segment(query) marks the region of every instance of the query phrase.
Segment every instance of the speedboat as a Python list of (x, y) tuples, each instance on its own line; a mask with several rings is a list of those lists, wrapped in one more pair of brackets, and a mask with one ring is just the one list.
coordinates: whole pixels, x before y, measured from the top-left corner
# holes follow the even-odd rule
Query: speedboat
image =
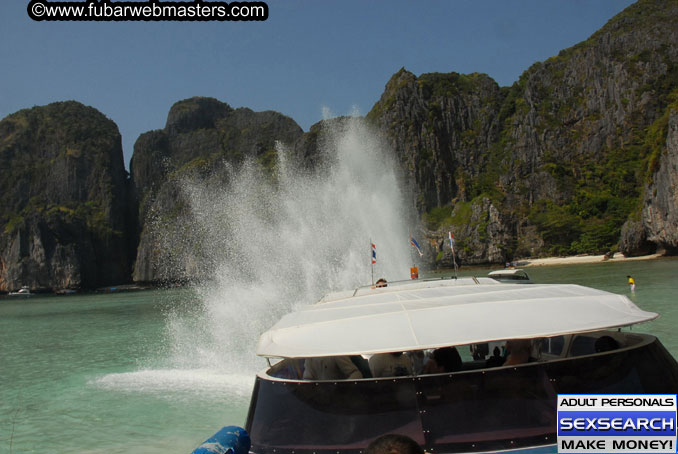
[[(466, 453), (506, 451), (538, 453), (556, 451), (557, 394), (665, 394), (678, 392), (678, 364), (655, 336), (621, 329), (657, 318), (658, 314), (640, 309), (625, 296), (576, 285), (549, 284), (511, 285), (489, 278), (464, 278), (391, 284), (382, 288), (365, 288), (329, 295), (315, 304), (286, 315), (258, 339), (257, 354), (269, 359), (269, 367), (257, 374), (245, 427), (249, 452), (260, 454), (314, 454), (361, 453), (373, 439), (390, 432), (409, 436), (430, 453)], [(313, 358), (363, 358), (386, 353), (406, 354), (413, 358), (454, 346), (461, 359), (454, 369), (427, 373), (413, 368), (405, 375), (366, 378), (304, 379), (303, 368)], [(501, 345), (508, 349), (512, 342), (528, 346), (530, 358), (521, 363), (509, 362), (499, 347), (490, 352), (487, 345)]]
[(22, 288), (15, 292), (9, 292), (8, 296), (12, 296), (29, 297), (34, 295), (30, 292), (30, 288), (27, 286), (23, 286)]
[(527, 272), (522, 269), (504, 269), (492, 271), (488, 273), (488, 277), (497, 280), (501, 282), (510, 283), (516, 283), (521, 284), (532, 283), (532, 282)]

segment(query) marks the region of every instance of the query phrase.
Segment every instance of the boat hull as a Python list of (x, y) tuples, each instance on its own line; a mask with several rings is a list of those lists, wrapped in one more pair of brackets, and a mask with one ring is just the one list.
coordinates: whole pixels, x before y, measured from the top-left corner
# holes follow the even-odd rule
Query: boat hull
[(260, 454), (360, 453), (374, 439), (386, 433), (399, 433), (411, 437), (429, 452), (461, 453), (510, 451), (539, 453), (556, 451), (556, 395), (563, 394), (677, 393), (678, 389), (678, 364), (654, 336), (644, 336), (643, 341), (619, 350), (509, 367), (489, 368), (451, 373), (382, 379), (323, 381), (283, 380), (261, 374), (257, 377), (246, 426), (252, 441), (251, 451)]

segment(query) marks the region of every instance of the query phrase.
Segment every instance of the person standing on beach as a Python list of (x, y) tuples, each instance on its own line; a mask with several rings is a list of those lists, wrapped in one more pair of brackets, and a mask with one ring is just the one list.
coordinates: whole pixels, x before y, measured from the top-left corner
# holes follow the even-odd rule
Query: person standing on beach
[(635, 293), (635, 287), (636, 289), (635, 282), (635, 281), (633, 277), (627, 274), (628, 284), (630, 287), (632, 293)]

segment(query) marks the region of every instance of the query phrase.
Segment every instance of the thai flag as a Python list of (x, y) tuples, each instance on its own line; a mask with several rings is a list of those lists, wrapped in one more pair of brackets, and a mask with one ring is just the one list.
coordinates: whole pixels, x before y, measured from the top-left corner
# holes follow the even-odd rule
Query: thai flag
[(450, 232), (448, 232), (449, 236), (449, 241), (450, 247), (454, 255), (454, 243), (455, 245), (454, 235)]
[(417, 242), (414, 238), (415, 237), (410, 236), (410, 244), (414, 247), (415, 247), (420, 256), (420, 257), (424, 255), (423, 254)]
[(371, 243), (372, 255), (372, 264), (376, 264), (376, 247), (374, 243)]

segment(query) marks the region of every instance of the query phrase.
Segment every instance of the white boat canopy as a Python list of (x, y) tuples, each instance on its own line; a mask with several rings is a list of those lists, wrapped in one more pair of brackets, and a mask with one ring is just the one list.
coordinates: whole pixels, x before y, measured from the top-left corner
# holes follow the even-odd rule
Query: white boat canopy
[(641, 310), (625, 296), (576, 285), (515, 285), (499, 283), (489, 278), (467, 278), (455, 280), (417, 281), (407, 285), (391, 285), (384, 288), (364, 289), (327, 296), (318, 303), (285, 316), (259, 339), (257, 355), (269, 357), (310, 357), (367, 354), (425, 349), (509, 339), (544, 337), (622, 327), (655, 319), (658, 314)]

